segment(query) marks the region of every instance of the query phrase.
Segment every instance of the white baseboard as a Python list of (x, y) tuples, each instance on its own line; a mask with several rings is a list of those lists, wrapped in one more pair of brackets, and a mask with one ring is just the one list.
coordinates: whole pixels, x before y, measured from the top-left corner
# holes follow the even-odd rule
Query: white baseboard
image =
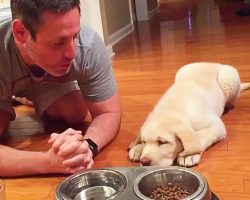
[(133, 21), (136, 21), (136, 13), (132, 13), (132, 17)]
[(111, 47), (112, 46), (118, 42), (129, 34), (134, 31), (134, 27), (132, 23), (131, 23), (127, 25), (114, 33), (108, 37), (108, 43)]
[(148, 19), (152, 18), (157, 12), (158, 11), (158, 7), (155, 7), (155, 8), (148, 12)]

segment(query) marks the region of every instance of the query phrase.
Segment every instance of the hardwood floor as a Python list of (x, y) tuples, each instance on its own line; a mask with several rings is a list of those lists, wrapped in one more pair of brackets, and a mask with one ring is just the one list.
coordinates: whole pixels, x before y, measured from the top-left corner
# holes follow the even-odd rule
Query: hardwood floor
[[(180, 0), (176, 1), (166, 1), (160, 5), (158, 14), (149, 21), (137, 23), (134, 32), (114, 46), (115, 54), (113, 61), (114, 69), (117, 79), (123, 110), (123, 116), (121, 128), (118, 137), (96, 157), (95, 168), (126, 166), (137, 166), (139, 163), (133, 163), (128, 160), (126, 148), (136, 136), (143, 122), (161, 96), (172, 83), (176, 72), (181, 66), (188, 63), (201, 61), (218, 62), (235, 66), (239, 71), (242, 81), (250, 81), (250, 56), (249, 52), (250, 38), (250, 17), (239, 17), (234, 14), (245, 5), (240, 1), (220, 0), (216, 2), (212, 0), (187, 0), (189, 1)], [(227, 138), (211, 147), (203, 156), (200, 164), (193, 168), (205, 176), (213, 192), (215, 192), (221, 200), (250, 200), (250, 147), (249, 143), (250, 133), (250, 91), (246, 91), (239, 99), (234, 110), (223, 116), (228, 133)], [(61, 125), (51, 125), (44, 130), (39, 122), (30, 116), (35, 116), (32, 108), (21, 106), (16, 108), (18, 118), (12, 125), (9, 132), (11, 137), (6, 138), (5, 143), (16, 148), (28, 150), (48, 150), (48, 134), (41, 134), (61, 129)], [(23, 199), (28, 200), (53, 199), (55, 188), (65, 177), (57, 175), (39, 177), (35, 176), (15, 179), (5, 179), (6, 186), (7, 200)], [(29, 134), (35, 134), (32, 138)]]
[[(132, 139), (135, 135), (146, 116), (150, 111), (155, 103), (172, 82), (176, 71), (179, 67), (190, 62), (205, 61), (210, 61), (223, 63), (235, 66), (239, 71), (242, 81), (250, 81), (250, 61), (249, 50), (250, 39), (249, 35), (250, 27), (250, 17), (239, 17), (235, 15), (236, 11), (244, 6), (241, 2), (233, 1), (219, 1), (218, 3), (208, 0), (204, 1), (178, 1), (161, 5), (158, 15), (149, 22), (144, 22), (138, 24), (134, 35), (121, 42), (117, 45), (114, 61), (115, 70), (120, 88), (124, 110), (124, 114), (120, 137)], [(234, 110), (223, 117), (228, 133), (228, 137), (219, 143), (210, 148), (203, 156), (201, 163), (197, 166), (193, 168), (202, 173), (207, 179), (212, 190), (223, 200), (250, 199), (250, 159), (249, 155), (250, 151), (249, 142), (250, 122), (249, 109), (250, 91), (246, 91), (239, 99)], [(125, 135), (124, 132), (128, 132), (129, 136)]]

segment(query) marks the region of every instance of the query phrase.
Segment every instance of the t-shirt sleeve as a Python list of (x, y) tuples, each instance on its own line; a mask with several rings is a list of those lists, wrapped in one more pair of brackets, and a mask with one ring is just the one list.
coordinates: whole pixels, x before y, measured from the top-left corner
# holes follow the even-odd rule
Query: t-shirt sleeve
[[(116, 83), (114, 75), (110, 56), (102, 40), (97, 33), (93, 33), (91, 41), (90, 48), (85, 49), (84, 54), (84, 61), (82, 64), (83, 71), (83, 75), (78, 82), (83, 94), (86, 99), (91, 101), (98, 102), (106, 100), (113, 96), (116, 90)], [(85, 35), (85, 37), (87, 36), (89, 35)]]

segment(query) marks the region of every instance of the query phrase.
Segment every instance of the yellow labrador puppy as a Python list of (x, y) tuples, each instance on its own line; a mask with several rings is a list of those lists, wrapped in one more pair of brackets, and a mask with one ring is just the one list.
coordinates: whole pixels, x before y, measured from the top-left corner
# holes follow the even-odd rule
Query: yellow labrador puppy
[(142, 165), (147, 165), (166, 166), (173, 165), (176, 160), (179, 166), (189, 167), (199, 163), (203, 152), (213, 144), (223, 139), (226, 135), (226, 129), (220, 117), (226, 109), (231, 109), (238, 97), (241, 91), (250, 88), (250, 83), (241, 83), (239, 75), (236, 69), (231, 66), (215, 63), (193, 63), (184, 66), (178, 70), (174, 83), (161, 98), (147, 118), (143, 125), (137, 138), (130, 146), (129, 157), (132, 161), (140, 161)]

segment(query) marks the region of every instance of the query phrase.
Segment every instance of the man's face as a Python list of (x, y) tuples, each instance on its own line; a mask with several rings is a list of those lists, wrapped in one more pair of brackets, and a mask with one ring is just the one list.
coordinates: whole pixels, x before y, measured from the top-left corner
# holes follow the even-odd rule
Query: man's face
[(63, 13), (58, 14), (50, 12), (45, 12), (43, 18), (43, 22), (38, 28), (35, 42), (30, 36), (26, 43), (26, 55), (28, 56), (32, 63), (37, 65), (50, 74), (54, 76), (61, 76), (65, 74), (69, 71), (71, 64), (76, 55), (75, 41), (77, 37), (80, 30), (80, 15), (78, 10), (79, 9), (75, 8), (71, 10)]

